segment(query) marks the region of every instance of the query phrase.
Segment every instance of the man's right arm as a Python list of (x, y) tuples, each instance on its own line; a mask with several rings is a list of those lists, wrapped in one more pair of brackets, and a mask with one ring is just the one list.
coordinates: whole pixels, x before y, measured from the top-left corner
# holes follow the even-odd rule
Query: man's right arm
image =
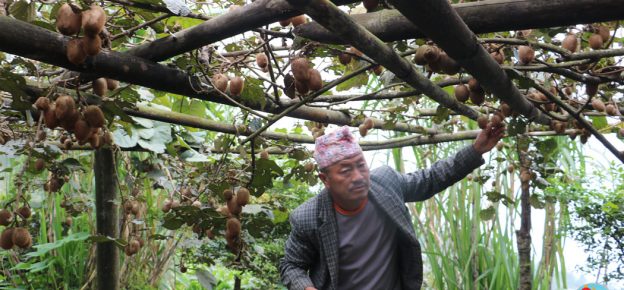
[(308, 271), (314, 261), (318, 259), (318, 253), (311, 243), (311, 239), (305, 236), (293, 220), (291, 215), (291, 223), (292, 229), (285, 247), (285, 255), (280, 264), (280, 270), (282, 281), (290, 290), (315, 290), (314, 286), (309, 276)]

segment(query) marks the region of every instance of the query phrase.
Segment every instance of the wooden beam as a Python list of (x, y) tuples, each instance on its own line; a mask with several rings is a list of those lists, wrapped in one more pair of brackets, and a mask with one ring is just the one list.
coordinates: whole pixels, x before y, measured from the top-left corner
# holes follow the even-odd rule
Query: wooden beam
[[(553, 27), (611, 21), (624, 19), (624, 6), (620, 0), (577, 0), (573, 1), (563, 0), (546, 1), (524, 0), (491, 0), (457, 4), (452, 5), (454, 9), (473, 32), (477, 34), (496, 32)], [(393, 41), (425, 37), (424, 33), (414, 24), (397, 10), (386, 9), (376, 12), (363, 14), (351, 15), (355, 21), (384, 41)], [(312, 22), (297, 27), (294, 31), (296, 35), (323, 43), (343, 44), (347, 42), (323, 27), (318, 23)]]
[(418, 1), (400, 0), (389, 0), (404, 16), (417, 26), (451, 57), (455, 60), (477, 80), (484, 89), (503, 101), (509, 104), (511, 108), (535, 122), (546, 125), (550, 125), (550, 118), (539, 110), (523, 96), (500, 66), (477, 40), (477, 38), (447, 1), (431, 0)]

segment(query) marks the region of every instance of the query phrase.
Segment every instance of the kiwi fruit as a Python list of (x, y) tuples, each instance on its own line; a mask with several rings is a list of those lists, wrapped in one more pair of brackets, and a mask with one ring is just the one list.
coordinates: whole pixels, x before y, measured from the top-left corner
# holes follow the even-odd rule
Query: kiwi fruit
[(458, 73), (461, 68), (458, 63), (444, 52), (443, 51), (440, 55), (438, 62), (439, 62), (440, 70), (444, 73), (449, 75), (453, 75)]
[(239, 206), (237, 201), (237, 197), (236, 196), (227, 201), (227, 208), (229, 212), (233, 215), (238, 215), (240, 214), (242, 210), (241, 206)]
[(373, 129), (374, 125), (374, 123), (373, 119), (369, 118), (366, 118), (363, 123), (364, 127), (368, 129), (369, 130)]
[(8, 226), (13, 220), (13, 215), (10, 211), (6, 209), (2, 209), (1, 211), (0, 209), (0, 225), (4, 226)]
[(605, 105), (603, 101), (598, 98), (593, 98), (591, 104), (592, 102), (592, 107), (596, 110), (600, 112), (604, 112), (605, 110)]
[(341, 53), (338, 55), (338, 59), (340, 63), (344, 65), (348, 65), (351, 61), (352, 60), (352, 56), (350, 54), (346, 53)]
[(72, 148), (73, 144), (72, 140), (70, 139), (68, 139), (63, 142), (63, 146), (65, 150), (70, 150)]
[(531, 179), (531, 174), (527, 171), (529, 170), (522, 170), (522, 172), (520, 174), (520, 179), (522, 183), (526, 183), (530, 181)]
[(364, 0), (363, 3), (364, 7), (368, 10), (366, 11), (370, 11), (376, 8), (377, 8), (378, 4), (379, 4), (379, 0)]
[(197, 200), (195, 200), (192, 204), (192, 206), (199, 208), (203, 207), (202, 206), (202, 205), (201, 201)]
[(568, 34), (564, 39), (562, 42), (561, 47), (573, 53), (576, 52), (578, 44), (578, 40), (575, 34)]
[(80, 39), (83, 42), (82, 47), (83, 48), (85, 53), (89, 56), (94, 56), (98, 54), (101, 50), (102, 45), (102, 41), (100, 37), (97, 35), (93, 36), (86, 36)]
[(92, 81), (92, 83), (93, 93), (101, 97), (105, 96), (108, 90), (108, 86), (105, 78), (99, 78)]
[(54, 103), (52, 103), (49, 110), (45, 111), (44, 114), (44, 122), (47, 127), (51, 129), (53, 129), (57, 127), (59, 122), (56, 116), (55, 111), (55, 107), (56, 107)]
[(70, 96), (61, 96), (56, 99), (55, 106), (55, 115), (58, 120), (63, 121), (64, 119), (68, 119), (75, 109), (75, 103), (74, 99)]
[(518, 49), (518, 57), (521, 64), (528, 64), (534, 61), (535, 57), (535, 52), (532, 47), (528, 46), (519, 46)]
[(296, 97), (295, 78), (290, 74), (286, 74), (283, 81), (284, 83), (284, 94), (290, 98), (293, 99)]
[(309, 89), (307, 82), (308, 81), (300, 81), (296, 79), (295, 80), (295, 87), (297, 91), (299, 94), (304, 95), (308, 93)]
[(50, 106), (50, 102), (49, 98), (45, 97), (39, 97), (36, 101), (34, 105), (38, 110), (45, 111), (49, 110)]
[(265, 53), (259, 53), (257, 54), (256, 55), (256, 61), (257, 65), (261, 68), (264, 68), (268, 66), (268, 59)]
[(513, 173), (515, 169), (514, 165), (508, 165), (507, 170), (509, 173)]
[(487, 115), (480, 115), (477, 120), (477, 125), (478, 123), (479, 128), (484, 129), (485, 129), (489, 120)]
[(136, 216), (137, 215), (139, 214), (140, 207), (140, 203), (137, 201), (135, 200), (131, 202), (131, 213)]
[(468, 89), (471, 91), (481, 91), (482, 89), (477, 79), (475, 78), (470, 78), (468, 82)]
[(491, 117), (490, 122), (491, 122), (493, 127), (497, 127), (501, 125), (503, 120), (503, 119), (500, 115), (496, 114), (495, 114)]
[(99, 128), (104, 126), (105, 118), (103, 113), (101, 109), (97, 106), (93, 105), (89, 105), (84, 109), (83, 114), (85, 120), (90, 127), (95, 128)]
[(250, 193), (248, 189), (244, 187), (242, 187), (237, 191), (236, 195), (236, 199), (239, 206), (244, 206), (248, 204), (250, 196)]
[(13, 236), (14, 228), (6, 228), (0, 235), (0, 247), (6, 250), (7, 250), (11, 249), (14, 245), (13, 240)]
[(596, 94), (598, 90), (598, 84), (592, 83), (587, 83), (586, 86), (586, 93), (588, 96), (592, 96), (596, 95)]
[(309, 78), (307, 82), (308, 87), (311, 91), (315, 91), (320, 90), (323, 86), (323, 84), (321, 76), (319, 71), (315, 69), (309, 69), (308, 76), (309, 74)]
[(454, 94), (456, 98), (459, 102), (465, 103), (468, 100), (470, 92), (467, 86), (463, 84), (458, 84), (460, 85), (455, 86), (454, 90)]
[(567, 128), (567, 123), (565, 122), (557, 122), (555, 125), (554, 130), (559, 134), (564, 134), (565, 132), (566, 126)]
[(305, 15), (301, 14), (302, 15), (295, 16), (290, 19), (290, 21), (294, 27), (296, 27), (305, 23), (306, 23), (306, 19)]
[(242, 93), (244, 86), (244, 81), (242, 77), (237, 76), (231, 79), (230, 82), (230, 94), (234, 96), (238, 96)]
[(101, 137), (100, 135), (96, 133), (92, 133), (90, 137), (89, 136), (88, 141), (93, 149), (99, 149), (101, 146), (103, 142), (102, 143)]
[(67, 216), (65, 219), (64, 223), (67, 227), (71, 227), (73, 223), (73, 218), (71, 216)]
[(482, 104), (484, 104), (483, 103), (485, 99), (485, 95), (483, 91), (474, 91), (470, 90), (469, 97), (472, 103), (478, 106)]
[(361, 136), (361, 137), (365, 137), (367, 134), (368, 133), (368, 129), (363, 125), (365, 124), (362, 124), (358, 126), (359, 132)]
[(260, 158), (263, 159), (269, 159), (269, 152), (266, 150), (264, 150), (260, 152)]
[(87, 55), (84, 50), (83, 47), (83, 42), (79, 39), (72, 39), (67, 42), (66, 51), (66, 55), (69, 62), (75, 65), (79, 65), (83, 63), (86, 59)]
[(91, 135), (91, 128), (88, 124), (84, 119), (80, 119), (75, 122), (74, 127), (74, 134), (77, 140), (80, 141), (86, 141)]
[(349, 52), (359, 57), (362, 57), (364, 55), (361, 51), (354, 47), (349, 47)]
[(107, 77), (106, 81), (108, 90), (112, 91), (113, 90), (117, 89), (119, 86), (119, 81), (112, 79), (108, 79)]
[(226, 231), (228, 236), (232, 237), (236, 237), (240, 235), (241, 229), (241, 225), (240, 221), (236, 218), (229, 218), (226, 222)]
[(304, 165), (304, 170), (307, 172), (312, 172), (314, 170), (315, 166), (313, 163), (309, 162)]
[(295, 80), (300, 81), (300, 82), (307, 81), (309, 78), (309, 68), (310, 70), (309, 64), (306, 58), (299, 57), (294, 59), (293, 59), (291, 63), (291, 69), (293, 73)]
[(17, 214), (21, 216), (23, 219), (27, 219), (31, 217), (32, 213), (31, 209), (28, 206), (24, 205), (17, 210)]
[(82, 14), (82, 27), (85, 35), (90, 36), (95, 36), (99, 34), (103, 29), (106, 22), (106, 15), (104, 10), (99, 6), (95, 4), (91, 5), (89, 10), (84, 11)]
[(45, 167), (45, 162), (42, 158), (38, 158), (35, 162), (35, 166), (34, 166), (36, 171), (40, 171), (44, 169)]
[(418, 65), (425, 65), (430, 61), (436, 61), (439, 56), (439, 51), (436, 47), (429, 45), (422, 45), (417, 48), (413, 61), (415, 63)]
[(607, 104), (605, 108), (606, 113), (611, 116), (616, 116), (618, 115), (618, 111), (614, 105), (612, 104)]
[(568, 96), (572, 95), (574, 91), (573, 92), (573, 88), (570, 86), (566, 86), (564, 89), (564, 93)]
[(179, 207), (180, 205), (180, 201), (178, 200), (172, 200), (171, 203), (171, 209), (175, 209)]
[(106, 131), (103, 135), (102, 139), (103, 143), (110, 146), (111, 145), (114, 143), (112, 133), (110, 131)]
[(490, 53), (490, 54), (493, 59), (499, 64), (503, 64), (505, 59), (505, 56), (503, 50), (498, 50), (496, 51)]
[(225, 200), (229, 200), (228, 201), (233, 198), (233, 191), (230, 189), (225, 189), (222, 194)]
[(14, 229), (12, 239), (13, 244), (23, 249), (30, 247), (32, 244), (32, 239), (31, 235), (28, 230), (24, 228), (19, 227)]
[(138, 240), (134, 239), (133, 239), (129, 241), (124, 250), (126, 255), (129, 256), (131, 256), (135, 254), (139, 251), (140, 247), (140, 243)]
[(602, 48), (604, 43), (602, 38), (599, 34), (595, 34), (595, 33), (591, 35), (588, 40), (589, 45), (592, 49), (597, 50)]
[(214, 88), (222, 92), (225, 92), (227, 88), (229, 79), (228, 78), (226, 75), (222, 74), (215, 74), (212, 78), (212, 82), (214, 86)]
[(170, 199), (165, 199), (161, 208), (162, 211), (166, 213), (170, 211), (171, 209), (171, 207), (172, 203)]
[(288, 19), (279, 20), (279, 24), (283, 27), (285, 27), (289, 25), (290, 25), (291, 21), (291, 18), (286, 18)]
[(58, 31), (64, 35), (70, 36), (78, 34), (80, 32), (82, 20), (81, 19), (81, 13), (74, 13), (73, 9), (67, 2), (59, 8), (57, 12), (56, 23), (56, 27)]
[(597, 32), (601, 37), (604, 43), (608, 42), (610, 38), (610, 32), (608, 27), (603, 25), (598, 25), (600, 26), (595, 27)]

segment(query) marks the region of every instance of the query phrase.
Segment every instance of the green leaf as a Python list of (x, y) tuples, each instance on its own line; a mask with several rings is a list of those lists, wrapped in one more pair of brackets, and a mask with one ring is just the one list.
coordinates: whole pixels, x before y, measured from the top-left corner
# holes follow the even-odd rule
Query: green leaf
[[(366, 85), (368, 82), (368, 75), (365, 73), (361, 73), (337, 85), (336, 88), (337, 91), (344, 91), (349, 90), (353, 88), (357, 88)], [(347, 75), (359, 69), (365, 65), (359, 61), (351, 61), (346, 67), (343, 75)]]
[(284, 175), (283, 171), (273, 160), (261, 158), (256, 160), (255, 167), (253, 173), (253, 179), (251, 183), (250, 189), (252, 194), (257, 197), (263, 194), (266, 189), (273, 187), (273, 178)]
[(607, 120), (606, 116), (592, 116), (591, 119), (592, 119), (592, 123), (595, 129), (600, 130), (608, 126)]
[(245, 84), (242, 92), (240, 97), (242, 101), (246, 104), (253, 105), (257, 105), (263, 108), (266, 104), (266, 99), (261, 80), (249, 77), (245, 77)]
[(557, 141), (553, 138), (549, 138), (544, 140), (536, 142), (535, 145), (544, 158), (544, 162), (549, 162), (557, 151), (558, 146)]
[(20, 20), (27, 22), (32, 22), (36, 17), (36, 6), (35, 8), (36, 1), (26, 2), (28, 1), (21, 1), (15, 2), (10, 5), (9, 10), (9, 14)]
[(523, 120), (519, 118), (514, 118), (509, 121), (509, 122), (507, 130), (509, 137), (524, 133), (526, 130), (526, 122)]
[(492, 220), (495, 216), (496, 211), (494, 207), (492, 206), (491, 206), (486, 209), (481, 210), (479, 213), (480, 218), (485, 221), (490, 220)]
[(122, 148), (130, 148), (136, 146), (139, 140), (139, 136), (138, 133), (134, 127), (130, 126), (129, 127), (131, 135), (128, 134), (124, 128), (117, 128), (117, 129), (113, 131), (113, 139), (115, 144)]
[(196, 275), (199, 282), (205, 290), (212, 290), (215, 285), (216, 287), (217, 281), (217, 280), (213, 274), (203, 269), (196, 269)]

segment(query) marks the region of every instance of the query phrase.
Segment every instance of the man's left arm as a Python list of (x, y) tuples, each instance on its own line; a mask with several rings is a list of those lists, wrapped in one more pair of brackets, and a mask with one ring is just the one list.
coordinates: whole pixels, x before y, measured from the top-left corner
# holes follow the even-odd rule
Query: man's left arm
[(484, 163), (482, 154), (491, 150), (498, 142), (504, 134), (504, 125), (494, 126), (489, 122), (486, 127), (478, 135), (474, 143), (462, 149), (452, 156), (448, 158), (435, 162), (431, 167), (423, 170), (419, 170), (408, 174), (402, 174), (404, 200), (407, 202), (426, 200), (460, 180)]

